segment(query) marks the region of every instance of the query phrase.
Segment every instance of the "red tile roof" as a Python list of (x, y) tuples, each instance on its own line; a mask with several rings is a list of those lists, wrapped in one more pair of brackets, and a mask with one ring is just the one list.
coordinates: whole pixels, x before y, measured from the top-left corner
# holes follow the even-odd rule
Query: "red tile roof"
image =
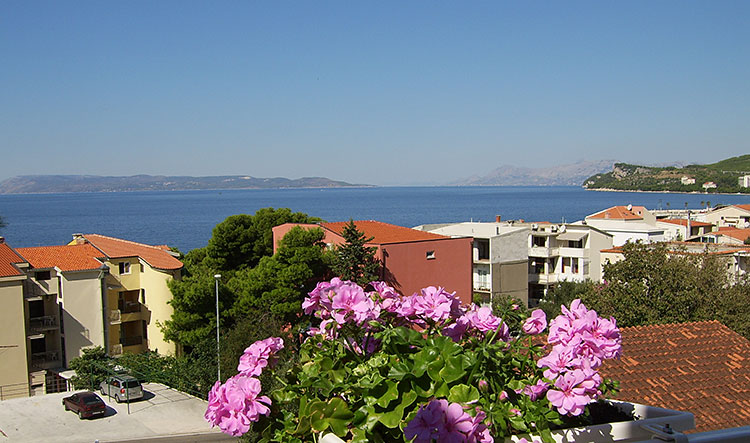
[(18, 253), (22, 255), (34, 268), (52, 268), (56, 267), (63, 271), (73, 271), (94, 270), (102, 267), (102, 262), (95, 258), (104, 256), (101, 252), (89, 244), (79, 244), (75, 245), (50, 246), (17, 248)]
[(738, 205), (732, 205), (734, 206), (741, 209), (746, 211), (750, 211), (750, 204), (740, 204)]
[(716, 235), (724, 235), (744, 242), (750, 235), (750, 229), (740, 229), (732, 227), (722, 227), (716, 232), (713, 233)]
[(0, 242), (0, 277), (12, 277), (25, 275), (13, 264), (18, 263), (22, 263), (26, 261), (12, 248), (4, 242)]
[[(687, 219), (659, 219), (658, 222), (662, 222), (667, 223), (683, 226), (687, 226)], [(692, 228), (693, 227), (709, 227), (714, 226), (710, 223), (708, 223), (692, 220), (691, 220), (690, 224)]]
[(631, 211), (625, 206), (615, 206), (589, 216), (585, 218), (600, 219), (631, 220), (639, 220), (643, 219), (642, 214), (647, 211), (645, 207), (641, 206), (632, 206)]
[(658, 325), (621, 328), (623, 349), (621, 361), (608, 361), (602, 367), (601, 374), (620, 382), (621, 391), (617, 399), (661, 407), (692, 412), (695, 416), (697, 432), (742, 426), (750, 423), (750, 341), (716, 321)]
[[(384, 244), (401, 243), (431, 240), (438, 240), (450, 238), (442, 235), (427, 232), (376, 221), (369, 220), (367, 221), (354, 221), (358, 230), (364, 233), (366, 237), (373, 237), (373, 240), (368, 243), (372, 244)], [(321, 227), (341, 235), (348, 222), (335, 222), (333, 223), (320, 223)]]
[(160, 247), (147, 245), (130, 241), (105, 236), (97, 234), (87, 234), (82, 236), (87, 240), (95, 247), (101, 251), (109, 258), (117, 258), (138, 257), (146, 262), (153, 268), (165, 270), (174, 270), (182, 268), (183, 264), (176, 258)]

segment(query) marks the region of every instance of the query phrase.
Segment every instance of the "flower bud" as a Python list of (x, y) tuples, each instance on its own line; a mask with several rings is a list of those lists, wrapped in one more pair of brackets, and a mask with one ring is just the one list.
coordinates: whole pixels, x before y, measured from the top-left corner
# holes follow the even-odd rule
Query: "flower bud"
[(489, 385), (487, 381), (485, 380), (479, 380), (478, 384), (478, 388), (480, 392), (487, 393), (489, 390)]
[(506, 401), (508, 399), (508, 395), (507, 392), (503, 391), (499, 394), (498, 400), (502, 402)]

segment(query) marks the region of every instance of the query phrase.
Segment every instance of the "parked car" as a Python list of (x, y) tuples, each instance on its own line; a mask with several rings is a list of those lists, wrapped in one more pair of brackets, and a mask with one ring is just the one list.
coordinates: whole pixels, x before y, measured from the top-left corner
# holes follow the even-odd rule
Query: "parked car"
[(118, 402), (140, 399), (143, 397), (143, 390), (139, 381), (134, 377), (126, 375), (120, 375), (116, 376), (110, 377), (100, 384), (101, 394), (112, 397)]
[(95, 393), (90, 391), (85, 391), (63, 398), (62, 403), (66, 411), (71, 410), (77, 413), (80, 419), (93, 417), (96, 416), (104, 416), (106, 411), (106, 406), (102, 399)]

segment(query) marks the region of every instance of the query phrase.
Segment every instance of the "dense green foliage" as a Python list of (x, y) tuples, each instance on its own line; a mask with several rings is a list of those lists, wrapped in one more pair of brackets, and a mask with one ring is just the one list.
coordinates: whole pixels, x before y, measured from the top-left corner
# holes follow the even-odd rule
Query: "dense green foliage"
[[(615, 164), (612, 172), (596, 175), (589, 178), (583, 184), (589, 189), (607, 189), (653, 191), (704, 192), (703, 183), (714, 182), (718, 187), (706, 190), (710, 193), (720, 192), (725, 193), (750, 192), (750, 188), (740, 188), (738, 180), (741, 176), (750, 173), (750, 155), (746, 155), (728, 159), (709, 165), (689, 165), (681, 168), (673, 167), (650, 167), (621, 163)], [(680, 179), (685, 176), (695, 178), (695, 184), (683, 185)]]
[(183, 259), (184, 267), (182, 280), (169, 282), (173, 297), (170, 302), (174, 309), (173, 317), (163, 325), (165, 337), (190, 348), (213, 335), (216, 327), (215, 274), (220, 274), (219, 297), (220, 325), (222, 329), (229, 329), (240, 319), (269, 311), (280, 319), (291, 321), (295, 319), (303, 298), (316, 282), (326, 278), (329, 260), (321, 242), (323, 233), (319, 230), (293, 229), (280, 244), (277, 253), (273, 254), (273, 227), (286, 223), (314, 223), (320, 220), (302, 213), (293, 213), (288, 209), (263, 208), (252, 215), (232, 215), (215, 227), (208, 246), (190, 251)]
[(717, 320), (745, 337), (750, 338), (750, 284), (745, 278), (730, 275), (727, 271), (726, 258), (715, 254), (690, 254), (683, 251), (669, 251), (665, 244), (645, 244), (628, 243), (623, 248), (625, 259), (604, 265), (604, 284), (595, 284), (591, 282), (560, 284), (543, 302), (542, 307), (571, 298), (581, 298), (587, 306), (598, 311), (602, 315), (616, 317), (619, 326), (631, 326), (711, 320)]
[(377, 248), (364, 246), (369, 242), (373, 240), (373, 237), (367, 238), (364, 233), (358, 230), (355, 223), (351, 219), (343, 230), (342, 235), (346, 242), (335, 249), (334, 254), (334, 260), (331, 267), (333, 272), (343, 280), (353, 281), (364, 287), (372, 281), (379, 280), (380, 263), (375, 257)]

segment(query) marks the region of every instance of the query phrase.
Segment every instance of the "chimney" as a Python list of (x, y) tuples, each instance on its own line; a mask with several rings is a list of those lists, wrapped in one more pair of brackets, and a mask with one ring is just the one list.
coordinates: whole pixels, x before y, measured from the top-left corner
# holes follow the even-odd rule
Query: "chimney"
[(496, 215), (496, 223), (500, 223), (501, 221), (501, 215)]
[(82, 233), (74, 233), (73, 236), (73, 240), (74, 240), (76, 244), (83, 244), (87, 243), (87, 241), (84, 237)]
[(0, 236), (0, 244), (4, 244), (5, 242), (5, 241), (4, 237)]

